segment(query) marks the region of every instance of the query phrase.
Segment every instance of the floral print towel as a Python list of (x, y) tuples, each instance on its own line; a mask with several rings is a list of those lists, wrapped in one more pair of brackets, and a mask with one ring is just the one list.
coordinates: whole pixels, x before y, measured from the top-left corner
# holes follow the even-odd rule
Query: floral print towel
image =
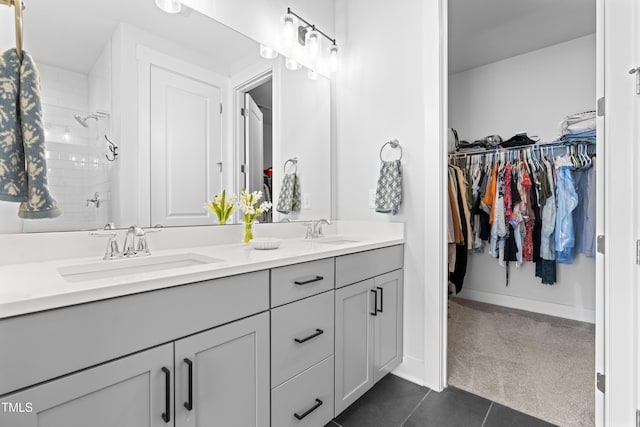
[(0, 200), (18, 202), (22, 202), (19, 209), (19, 217), (27, 219), (56, 218), (63, 213), (51, 195), (48, 188), (44, 130), (40, 94), (40, 76), (34, 61), (28, 53), (23, 52), (23, 60), (20, 64), (15, 48), (0, 54)]

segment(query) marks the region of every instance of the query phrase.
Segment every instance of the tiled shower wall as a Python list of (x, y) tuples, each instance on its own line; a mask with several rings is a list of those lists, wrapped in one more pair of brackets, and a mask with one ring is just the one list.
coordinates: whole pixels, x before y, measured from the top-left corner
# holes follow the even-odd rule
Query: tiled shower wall
[[(43, 112), (46, 136), (46, 153), (48, 161), (48, 175), (51, 192), (63, 209), (62, 217), (50, 220), (20, 220), (17, 216), (17, 204), (1, 203), (3, 222), (0, 226), (0, 232), (31, 232), (88, 229), (103, 227), (109, 221), (110, 193), (110, 181), (113, 165), (105, 157), (107, 144), (103, 136), (110, 133), (109, 120), (88, 120), (89, 128), (82, 127), (74, 118), (74, 113), (83, 117), (97, 110), (109, 112), (110, 102), (107, 78), (110, 74), (110, 60), (107, 55), (110, 51), (108, 46), (96, 63), (91, 73), (85, 74), (42, 63), (38, 64), (41, 75)], [(96, 192), (99, 193), (100, 202), (99, 206), (86, 200), (93, 199)], [(105, 72), (96, 72), (96, 68), (105, 68)]]

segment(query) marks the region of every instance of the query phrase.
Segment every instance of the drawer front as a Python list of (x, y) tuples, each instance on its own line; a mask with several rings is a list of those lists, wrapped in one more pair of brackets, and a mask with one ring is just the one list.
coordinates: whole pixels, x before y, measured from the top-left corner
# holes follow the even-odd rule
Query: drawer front
[(333, 357), (329, 357), (320, 363), (272, 390), (272, 426), (285, 427), (293, 426), (300, 427), (306, 426), (310, 427), (325, 426), (333, 417), (333, 372), (334, 362)]
[(271, 313), (271, 346), (272, 386), (278, 385), (314, 365), (334, 353), (334, 292), (330, 291), (322, 294), (274, 309)]
[(314, 295), (334, 288), (334, 258), (330, 258), (277, 268), (271, 270), (271, 306), (274, 307)]
[(336, 276), (336, 288), (348, 285), (368, 279), (395, 270), (402, 268), (404, 263), (403, 257), (404, 249), (403, 244), (389, 247), (367, 251), (341, 256), (336, 258), (335, 266)]
[(0, 349), (0, 395), (5, 393), (164, 343), (207, 329), (267, 310), (269, 305), (269, 290), (268, 271), (262, 271), (174, 287), (0, 320), (0, 335), (2, 342)]

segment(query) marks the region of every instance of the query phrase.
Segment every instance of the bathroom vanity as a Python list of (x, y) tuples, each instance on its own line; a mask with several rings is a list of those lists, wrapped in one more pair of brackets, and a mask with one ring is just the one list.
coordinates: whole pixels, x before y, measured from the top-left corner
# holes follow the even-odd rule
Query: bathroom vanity
[[(313, 240), (284, 239), (279, 250), (258, 251), (237, 243), (189, 248), (190, 258), (216, 261), (140, 273), (133, 269), (114, 273), (112, 277), (91, 276), (97, 259), (54, 260), (34, 265), (0, 267), (4, 274), (24, 283), (23, 296), (0, 301), (0, 337), (0, 401), (32, 408), (27, 412), (0, 412), (0, 425), (23, 426), (80, 426), (91, 420), (92, 426), (270, 426), (323, 426), (402, 362), (403, 274), (403, 231), (399, 235), (334, 237)], [(39, 287), (29, 290), (29, 280), (49, 274), (52, 288), (59, 284), (60, 292)], [(164, 250), (145, 259), (173, 259), (185, 249)], [(87, 280), (77, 280), (76, 274), (90, 274)]]

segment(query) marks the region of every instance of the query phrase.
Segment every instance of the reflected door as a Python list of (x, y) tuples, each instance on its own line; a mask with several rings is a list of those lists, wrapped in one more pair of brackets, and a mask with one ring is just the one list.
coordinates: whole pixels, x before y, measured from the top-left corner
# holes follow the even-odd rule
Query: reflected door
[(245, 93), (245, 111), (244, 115), (245, 119), (245, 187), (250, 191), (263, 191), (263, 138), (264, 126), (263, 113), (249, 93)]
[(221, 170), (217, 163), (221, 162), (221, 91), (219, 87), (203, 82), (183, 73), (152, 67), (151, 72), (151, 215), (151, 225), (161, 224), (165, 226), (206, 225), (213, 223), (204, 207), (205, 203), (221, 192)]

